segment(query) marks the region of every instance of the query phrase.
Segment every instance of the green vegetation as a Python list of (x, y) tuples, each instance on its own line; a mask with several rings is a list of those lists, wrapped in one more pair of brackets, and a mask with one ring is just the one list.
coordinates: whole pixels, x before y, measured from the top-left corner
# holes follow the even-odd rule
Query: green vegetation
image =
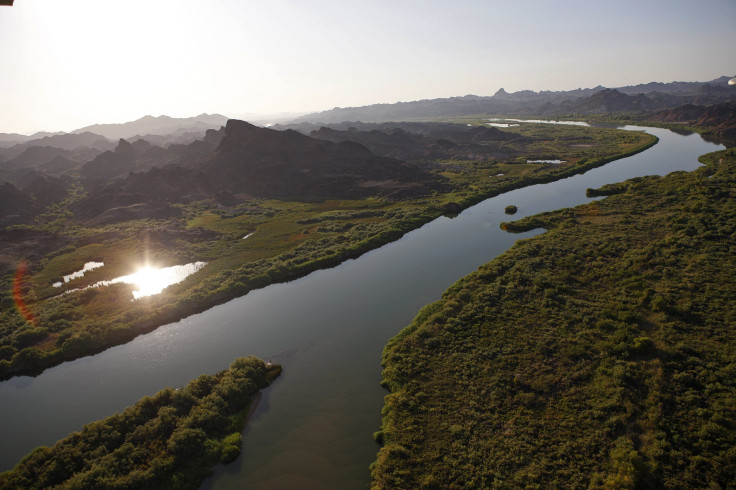
[(561, 210), (521, 220), (514, 229), (547, 228), (546, 234), (517, 242), (512, 249), (452, 286), (439, 301), (425, 307), (408, 327), (389, 342), (383, 354), (384, 385), (390, 392), (385, 399), (382, 427), (375, 438), (383, 445), (372, 468), (373, 488), (731, 488), (736, 480), (736, 319), (736, 149), (701, 156), (705, 166), (692, 173), (676, 172), (665, 177), (647, 177), (627, 182), (616, 195), (572, 209)]
[(137, 404), (103, 420), (91, 423), (50, 447), (39, 447), (23, 458), (13, 470), (0, 474), (0, 487), (10, 489), (85, 488), (196, 489), (217, 462), (230, 463), (240, 454), (242, 431), (253, 396), (280, 374), (280, 367), (267, 365), (252, 356), (235, 360), (228, 369), (217, 374), (200, 376), (181, 389), (165, 389), (153, 396), (141, 399)]
[[(394, 240), (445, 213), (461, 210), (494, 195), (527, 185), (559, 179), (643, 150), (656, 143), (655, 137), (642, 133), (605, 129), (531, 124), (508, 129), (524, 138), (487, 143), (483, 159), (425, 162), (451, 184), (447, 192), (417, 199), (399, 201), (372, 199), (312, 202), (290, 202), (260, 199), (226, 205), (212, 200), (180, 205), (181, 217), (164, 219), (142, 219), (101, 226), (79, 226), (65, 207), (79, 197), (81, 191), (75, 188), (66, 202), (53, 208), (32, 226), (18, 227), (14, 230), (45, 234), (59, 244), (51, 251), (29, 259), (24, 248), (14, 251), (18, 259), (27, 258), (27, 266), (3, 275), (0, 302), (0, 378), (39, 371), (64, 361), (84, 356), (127, 341), (140, 334), (273, 283), (293, 279), (321, 268), (334, 266)], [(132, 273), (146, 262), (162, 267), (196, 261), (205, 261), (208, 265), (181, 283), (167, 288), (160, 294), (131, 302), (131, 286), (122, 284), (59, 295), (64, 291)], [(63, 276), (78, 270), (90, 259), (106, 263), (58, 289), (51, 285)], [(568, 163), (557, 165), (526, 163), (527, 159), (562, 159)]]

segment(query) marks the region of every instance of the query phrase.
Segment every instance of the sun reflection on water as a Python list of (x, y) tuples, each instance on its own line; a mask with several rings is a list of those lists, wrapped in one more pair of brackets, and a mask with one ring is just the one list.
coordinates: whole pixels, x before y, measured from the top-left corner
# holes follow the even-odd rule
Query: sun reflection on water
[(75, 289), (65, 292), (68, 293), (84, 289), (106, 286), (119, 283), (130, 284), (136, 287), (132, 292), (134, 300), (161, 293), (163, 289), (169, 286), (180, 282), (190, 275), (204, 267), (208, 263), (199, 261), (192, 263), (161, 268), (158, 268), (147, 265), (140, 268), (133, 274), (118, 277), (111, 280), (103, 280), (81, 289)]
[(162, 290), (168, 286), (179, 282), (203, 266), (204, 262), (196, 262), (198, 263), (175, 266), (164, 268), (156, 268), (149, 266), (143, 267), (134, 274), (127, 276), (125, 281), (120, 281), (135, 285), (137, 289), (133, 291), (134, 299), (159, 294)]

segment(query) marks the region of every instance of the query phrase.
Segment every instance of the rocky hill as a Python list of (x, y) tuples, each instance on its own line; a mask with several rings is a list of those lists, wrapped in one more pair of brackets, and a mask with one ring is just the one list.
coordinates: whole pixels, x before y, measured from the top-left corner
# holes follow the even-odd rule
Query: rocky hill
[(360, 197), (379, 195), (398, 197), (425, 193), (428, 189), (441, 185), (437, 178), (413, 165), (393, 159), (375, 156), (363, 145), (348, 141), (338, 143), (315, 139), (292, 130), (280, 131), (258, 127), (242, 121), (229, 120), (225, 130), (225, 136), (210, 160), (198, 168), (218, 181), (220, 186), (231, 191), (266, 197), (297, 200)]
[[(207, 140), (189, 144), (178, 155), (170, 148), (166, 150), (151, 145), (141, 140), (133, 143), (122, 140), (115, 151), (102, 154), (82, 169), (89, 191), (88, 196), (74, 205), (73, 210), (79, 219), (88, 223), (103, 224), (143, 217), (168, 217), (178, 215), (179, 211), (170, 204), (207, 199), (222, 194), (295, 200), (312, 200), (356, 198), (378, 195), (390, 198), (399, 198), (421, 195), (443, 187), (442, 179), (409, 163), (374, 155), (366, 147), (354, 142), (337, 143), (316, 139), (292, 130), (282, 131), (257, 127), (244, 121), (230, 120), (222, 130), (209, 132)], [(157, 161), (150, 155), (156, 155), (159, 161), (174, 161), (168, 165), (131, 171), (146, 162)], [(110, 181), (110, 177), (124, 172), (126, 177)]]
[(689, 104), (672, 109), (660, 111), (644, 116), (645, 120), (670, 123), (681, 123), (685, 125), (704, 127), (709, 128), (708, 133), (718, 134), (726, 136), (736, 136), (736, 103), (725, 103), (709, 106), (698, 106)]
[(414, 162), (441, 159), (470, 159), (478, 155), (493, 156), (496, 149), (495, 143), (521, 138), (520, 136), (501, 131), (496, 128), (479, 126), (467, 127), (463, 125), (438, 123), (392, 123), (376, 124), (350, 123), (348, 129), (340, 129), (346, 125), (334, 125), (313, 130), (308, 134), (316, 138), (336, 142), (349, 141), (363, 145), (376, 155)]
[(121, 138), (114, 150), (102, 153), (84, 165), (80, 170), (80, 174), (85, 180), (88, 186), (104, 183), (112, 179), (125, 177), (131, 172), (141, 172), (156, 167), (162, 168), (171, 165), (186, 166), (191, 164), (215, 149), (224, 135), (224, 131), (210, 130), (206, 131), (203, 137), (186, 145), (180, 144), (172, 144), (165, 148), (151, 143), (143, 139), (138, 139), (132, 142)]
[(0, 149), (0, 159), (7, 160), (15, 158), (30, 148), (35, 147), (48, 147), (70, 151), (80, 148), (88, 148), (96, 150), (99, 152), (107, 150), (113, 146), (113, 142), (100, 135), (89, 132), (83, 132), (78, 134), (59, 134), (32, 139), (24, 142), (15, 144), (9, 147)]
[(38, 211), (38, 207), (30, 195), (22, 191), (9, 182), (0, 185), (0, 224), (4, 226), (12, 224), (22, 223), (36, 212)]
[(626, 95), (614, 89), (603, 89), (589, 97), (564, 107), (572, 112), (579, 113), (633, 112), (637, 112), (649, 110), (655, 106), (655, 102), (642, 93), (635, 95)]

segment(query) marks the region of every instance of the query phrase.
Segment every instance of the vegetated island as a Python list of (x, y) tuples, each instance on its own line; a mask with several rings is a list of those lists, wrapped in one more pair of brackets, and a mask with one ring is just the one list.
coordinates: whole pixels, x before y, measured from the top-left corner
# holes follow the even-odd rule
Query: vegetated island
[(382, 445), (372, 469), (372, 488), (489, 488), (493, 487), (638, 488), (730, 488), (736, 480), (736, 338), (733, 331), (736, 320), (736, 150), (732, 148), (700, 157), (705, 166), (691, 173), (675, 172), (664, 177), (637, 178), (619, 185), (615, 195), (577, 207), (526, 218), (506, 228), (521, 230), (544, 226), (546, 234), (517, 242), (510, 250), (449, 288), (440, 300), (425, 307), (408, 327), (391, 340), (383, 353), (383, 384), (390, 392), (385, 399), (382, 429), (374, 435)]
[(281, 366), (268, 364), (254, 357), (245, 357), (234, 360), (229, 369), (214, 375), (201, 375), (181, 389), (165, 389), (151, 397), (145, 397), (136, 404), (102, 420), (90, 423), (50, 447), (39, 447), (23, 458), (14, 469), (0, 474), (0, 488), (11, 489), (84, 488), (186, 489), (196, 489), (211, 472), (215, 464), (232, 462), (240, 454), (241, 436), (251, 402), (258, 391), (269, 385), (281, 372)]
[[(58, 156), (46, 166), (24, 167), (15, 160), (0, 198), (0, 270), (3, 274), (0, 319), (0, 378), (37, 373), (49, 366), (94, 353), (127, 341), (140, 334), (273, 283), (297, 278), (318, 269), (333, 266), (394, 240), (443, 214), (454, 214), (471, 205), (508, 190), (569, 176), (646, 149), (657, 142), (655, 137), (644, 133), (597, 128), (532, 124), (501, 130), (487, 126), (485, 118), (470, 118), (459, 124), (439, 123), (341, 124), (304, 134), (293, 130), (275, 131), (232, 119), (221, 130), (208, 129), (201, 140), (161, 147), (143, 140), (120, 140), (116, 148), (99, 153), (86, 163)], [(208, 265), (160, 294), (132, 301), (130, 284), (84, 289), (101, 281), (133, 273), (131, 266), (147, 262), (160, 267), (203, 261)], [(105, 264), (57, 287), (62, 277), (80, 270), (89, 260)], [(531, 159), (565, 159), (565, 164), (527, 163)]]

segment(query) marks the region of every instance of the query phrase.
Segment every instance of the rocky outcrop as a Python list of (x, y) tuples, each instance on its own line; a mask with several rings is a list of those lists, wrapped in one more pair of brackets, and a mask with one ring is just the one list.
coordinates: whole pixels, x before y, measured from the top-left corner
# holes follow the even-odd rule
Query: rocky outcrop
[(709, 133), (718, 134), (726, 136), (732, 136), (736, 135), (736, 103), (725, 103), (707, 106), (701, 106), (690, 104), (684, 105), (674, 109), (664, 110), (649, 114), (643, 117), (645, 120), (669, 123), (680, 123), (685, 125), (696, 126), (707, 128)]
[(226, 126), (224, 138), (210, 159), (198, 167), (218, 183), (221, 188), (237, 193), (246, 193), (254, 196), (298, 200), (317, 200), (335, 198), (356, 198), (378, 195), (398, 197), (423, 194), (441, 185), (439, 178), (422, 170), (418, 167), (398, 160), (373, 155), (364, 145), (352, 141), (334, 142), (316, 139), (292, 130), (280, 131), (257, 127), (244, 121), (230, 120)]
[[(363, 145), (349, 141), (336, 143), (312, 138), (292, 130), (280, 131), (257, 127), (244, 121), (230, 120), (223, 131), (208, 133), (205, 140), (186, 146), (187, 166), (180, 163), (128, 173), (126, 177), (95, 187), (86, 198), (72, 205), (78, 219), (90, 224), (100, 225), (137, 218), (178, 216), (179, 210), (171, 204), (213, 198), (220, 203), (235, 203), (241, 196), (262, 197), (295, 200), (316, 200), (365, 197), (377, 195), (392, 198), (421, 196), (443, 186), (442, 179), (409, 163), (374, 155)], [(115, 151), (102, 154), (83, 168), (88, 177), (92, 169), (112, 168), (110, 174), (129, 168), (144, 157), (163, 150), (142, 140), (132, 143), (121, 140)]]
[(130, 172), (137, 172), (146, 171), (156, 167), (161, 168), (172, 165), (187, 166), (200, 161), (216, 148), (224, 135), (224, 131), (212, 130), (207, 130), (203, 137), (188, 144), (175, 144), (165, 148), (155, 145), (143, 139), (138, 139), (131, 142), (121, 138), (115, 150), (102, 153), (82, 167), (80, 173), (86, 181), (88, 187), (92, 187), (107, 184), (113, 179), (126, 177)]
[(614, 89), (604, 89), (594, 94), (590, 97), (582, 100), (573, 106), (573, 111), (579, 113), (631, 112), (639, 112), (649, 110), (654, 107), (654, 103), (644, 94), (628, 95), (622, 93)]

